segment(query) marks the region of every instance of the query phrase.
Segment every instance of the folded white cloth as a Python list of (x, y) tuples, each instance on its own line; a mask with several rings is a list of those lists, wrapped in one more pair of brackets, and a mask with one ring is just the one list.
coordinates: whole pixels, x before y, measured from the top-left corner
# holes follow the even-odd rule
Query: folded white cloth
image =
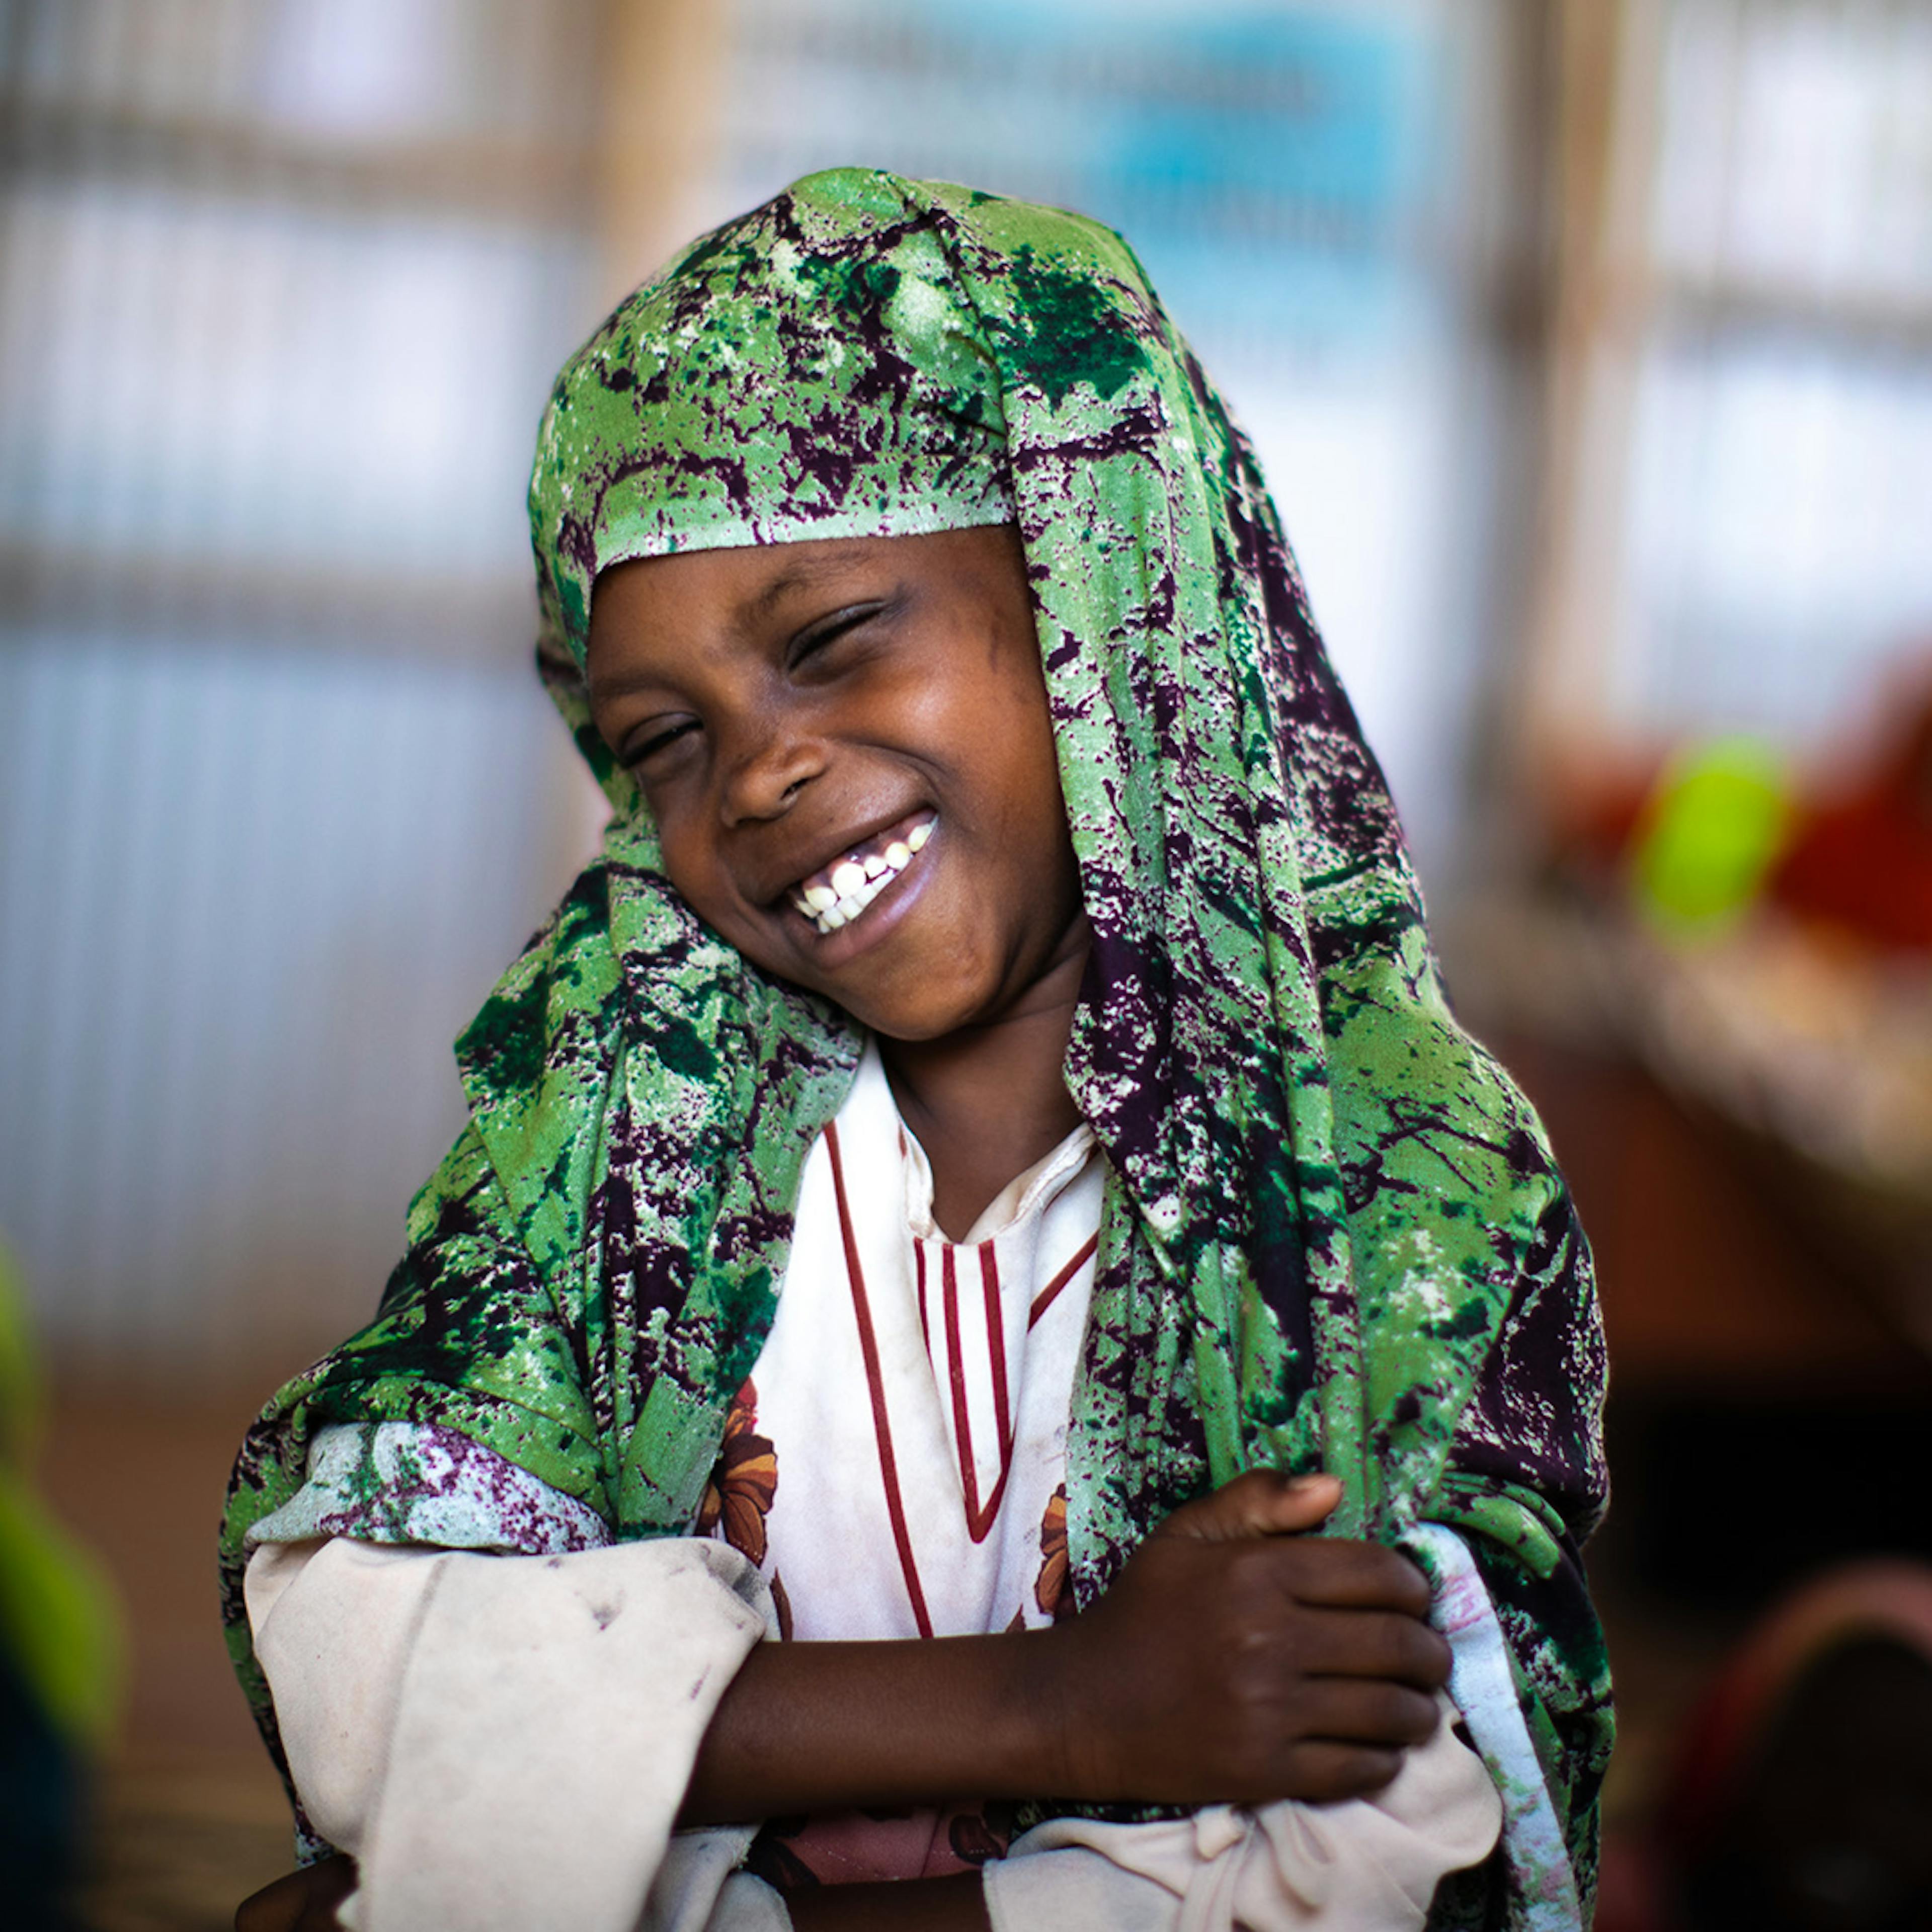
[[(362, 1886), (340, 1916), (362, 1932), (629, 1932), (668, 1850), (697, 1750), (718, 1700), (746, 1654), (775, 1625), (769, 1591), (754, 1566), (721, 1542), (676, 1538), (553, 1556), (497, 1556), (337, 1540), (262, 1546), (246, 1578), (249, 1612), (295, 1780), (318, 1830), (359, 1859)], [(667, 1909), (644, 1919), (651, 1932), (700, 1932), (717, 1905), (771, 1903), (763, 1924), (788, 1923), (776, 1894), (750, 1880), (726, 1883), (751, 1834), (748, 1828), (681, 1840), (680, 1858), (718, 1867), (712, 1900), (666, 1888)], [(755, 1915), (718, 1922), (754, 1932)]]
[(759, 1879), (736, 1869), (756, 1832), (756, 1826), (730, 1826), (681, 1832), (674, 1834), (654, 1883), (638, 1932), (792, 1932), (791, 1921), (781, 1894)]
[(985, 1868), (984, 1891), (994, 1932), (1046, 1932), (1047, 1928), (1106, 1927), (1112, 1932), (1305, 1932), (1319, 1927), (1356, 1932), (1415, 1932), (1424, 1924), (1438, 1882), (1444, 1874), (1480, 1862), (1495, 1846), (1502, 1818), (1502, 1802), (1480, 1760), (1454, 1734), (1455, 1707), (1442, 1696), (1437, 1729), (1425, 1744), (1408, 1751), (1396, 1780), (1373, 1796), (1324, 1805), (1287, 1800), (1257, 1808), (1214, 1805), (1174, 1822), (1124, 1825), (1070, 1818), (1047, 1822), (1014, 1843), (1006, 1860)]

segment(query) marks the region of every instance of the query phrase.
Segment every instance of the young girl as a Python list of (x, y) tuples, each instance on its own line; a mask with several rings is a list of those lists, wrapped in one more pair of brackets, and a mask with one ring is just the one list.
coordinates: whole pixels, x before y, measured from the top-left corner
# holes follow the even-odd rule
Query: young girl
[(1587, 1920), (1610, 1714), (1604, 1654), (1576, 1552), (1600, 1510), (1602, 1352), (1583, 1238), (1530, 1108), (1447, 1012), (1388, 792), (1323, 656), (1253, 458), (1120, 241), (1078, 217), (852, 170), (815, 176), (700, 242), (619, 309), (562, 373), (544, 421), (531, 494), (547, 681), (616, 808), (604, 848), (459, 1044), (471, 1123), (410, 1214), (410, 1246), (373, 1325), (278, 1394), (243, 1446), (224, 1538), (224, 1585), (236, 1661), (296, 1796), (304, 1856), (351, 1852), (244, 1910), (244, 1924), (315, 1922), (356, 1881), (344, 1922), (390, 1927), (1233, 1927), (1574, 1926)]

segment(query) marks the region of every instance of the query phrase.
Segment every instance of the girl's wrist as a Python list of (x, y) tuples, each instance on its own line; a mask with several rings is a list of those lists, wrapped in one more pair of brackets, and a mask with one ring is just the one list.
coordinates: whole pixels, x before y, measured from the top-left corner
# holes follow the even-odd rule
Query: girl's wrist
[(1002, 1795), (1090, 1798), (1102, 1795), (1088, 1787), (1092, 1780), (1078, 1744), (1091, 1728), (1082, 1720), (1075, 1633), (1066, 1624), (1014, 1634), (1010, 1681), (1002, 1701), (1015, 1724), (1010, 1762), (1023, 1781)]
[(1066, 1789), (1068, 1696), (1064, 1667), (1064, 1648), (1051, 1629), (1006, 1631), (982, 1636), (938, 1640), (942, 1646), (958, 1646), (956, 1666), (943, 1670), (940, 1681), (952, 1684), (957, 1700), (943, 1715), (934, 1711), (931, 1721), (951, 1731), (956, 1757), (945, 1791), (928, 1793), (929, 1798), (970, 1794), (996, 1798), (1029, 1798)]

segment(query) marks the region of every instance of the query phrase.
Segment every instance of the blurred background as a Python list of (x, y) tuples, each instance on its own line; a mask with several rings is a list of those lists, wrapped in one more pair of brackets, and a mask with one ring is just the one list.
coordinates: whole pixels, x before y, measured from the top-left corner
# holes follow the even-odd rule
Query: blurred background
[[(1683, 1724), (1730, 1646), (1783, 1592), (1846, 1557), (1925, 1556), (1932, 1328), (1932, 0), (0, 0), (0, 1226), (40, 1372), (0, 1378), (0, 1432), (68, 1605), (65, 1652), (11, 1666), (52, 1762), (93, 1768), (79, 1838), (78, 1922), (109, 1931), (213, 1926), (290, 1861), (285, 1816), (215, 1634), (212, 1537), (233, 1443), (268, 1388), (366, 1318), (398, 1246), (403, 1210), (461, 1118), (449, 1042), (593, 845), (598, 802), (533, 678), (523, 479), (549, 377), (612, 303), (686, 238), (822, 165), (874, 164), (1079, 208), (1123, 229), (1259, 446), (1328, 641), (1393, 778), (1460, 1004), (1544, 1108), (1597, 1245), (1618, 1380), (1611, 1424), (1619, 1506), (1593, 1556), (1627, 1714), (1610, 1793), (1605, 1927), (1672, 1924), (1656, 1859), (1686, 1801)], [(1820, 1880), (1820, 1926), (1862, 1925), (1856, 1858)]]

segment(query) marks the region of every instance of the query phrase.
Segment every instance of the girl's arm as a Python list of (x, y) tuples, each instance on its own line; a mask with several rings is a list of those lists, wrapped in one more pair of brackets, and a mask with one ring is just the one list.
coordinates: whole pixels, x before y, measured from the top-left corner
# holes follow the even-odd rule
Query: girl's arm
[[(1192, 1804), (1346, 1798), (1383, 1786), (1436, 1722), (1432, 1694), (1448, 1678), (1448, 1648), (1424, 1623), (1428, 1586), (1407, 1561), (1378, 1546), (1305, 1537), (1334, 1507), (1340, 1487), (1325, 1477), (1294, 1484), (1255, 1472), (1172, 1515), (1130, 1561), (1106, 1596), (1078, 1618), (1049, 1630), (911, 1642), (763, 1644), (754, 1648), (712, 1716), (682, 1809), (686, 1824), (932, 1802), (970, 1794)], [(982, 1932), (987, 1922), (976, 1874), (955, 1879), (801, 1892), (788, 1900), (800, 1932), (866, 1932), (872, 1926)], [(246, 1902), (236, 1919), (243, 1932), (290, 1932), (334, 1924), (334, 1905), (354, 1884), (353, 1864), (340, 1858), (295, 1875)]]
[(1081, 1616), (1049, 1630), (911, 1642), (760, 1645), (747, 1659), (712, 1718), (681, 1814), (687, 1825), (938, 1802), (968, 1794), (1180, 1804), (1339, 1799), (1379, 1788), (1396, 1774), (1403, 1749), (1430, 1736), (1450, 1663), (1448, 1645), (1426, 1625), (1429, 1586), (1406, 1559), (1378, 1546), (1306, 1537), (1339, 1500), (1339, 1486), (1326, 1477), (1294, 1483), (1257, 1471), (1173, 1514), (1134, 1556), (1104, 1598)]
[(976, 1871), (944, 1878), (833, 1886), (786, 1894), (785, 1904), (795, 1932), (989, 1932), (990, 1924), (980, 1875)]

